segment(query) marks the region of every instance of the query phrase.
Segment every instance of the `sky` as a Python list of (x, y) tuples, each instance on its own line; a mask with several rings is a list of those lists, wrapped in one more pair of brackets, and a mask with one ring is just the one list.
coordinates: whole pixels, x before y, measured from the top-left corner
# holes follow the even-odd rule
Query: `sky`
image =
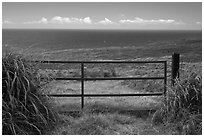
[(202, 2), (151, 2), (108, 2), (75, 2), (40, 2), (36, 3), (30, 2), (2, 2), (2, 28), (29, 29), (36, 29), (34, 28), (43, 29), (121, 29), (144, 30), (202, 30)]

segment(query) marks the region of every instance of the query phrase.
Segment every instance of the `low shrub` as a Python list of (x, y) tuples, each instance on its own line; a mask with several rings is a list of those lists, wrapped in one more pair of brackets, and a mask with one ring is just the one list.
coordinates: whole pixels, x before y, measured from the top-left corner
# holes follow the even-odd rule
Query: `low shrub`
[(43, 134), (44, 131), (51, 127), (56, 120), (56, 115), (47, 102), (47, 98), (42, 96), (39, 89), (40, 83), (40, 78), (37, 77), (36, 70), (30, 63), (25, 60), (22, 56), (13, 54), (8, 54), (3, 57), (2, 62), (2, 130), (3, 134)]

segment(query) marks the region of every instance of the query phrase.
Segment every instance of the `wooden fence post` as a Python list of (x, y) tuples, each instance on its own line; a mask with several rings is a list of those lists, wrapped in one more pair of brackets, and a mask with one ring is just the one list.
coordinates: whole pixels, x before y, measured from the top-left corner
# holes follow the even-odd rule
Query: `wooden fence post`
[(177, 78), (179, 78), (179, 68), (180, 58), (180, 54), (176, 53), (173, 53), (172, 56), (172, 85), (174, 85), (176, 77)]

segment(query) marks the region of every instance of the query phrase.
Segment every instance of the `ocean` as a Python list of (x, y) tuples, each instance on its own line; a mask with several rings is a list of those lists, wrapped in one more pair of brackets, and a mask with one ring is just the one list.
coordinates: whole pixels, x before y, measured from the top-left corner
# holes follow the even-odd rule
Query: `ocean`
[(56, 50), (77, 49), (90, 48), (99, 48), (114, 47), (137, 46), (142, 46), (148, 44), (157, 42), (170, 41), (175, 41), (185, 39), (202, 39), (202, 31), (173, 31), (161, 30), (163, 31), (149, 30), (59, 30), (49, 29), (51, 30), (43, 29), (2, 29), (2, 43), (3, 47), (7, 47), (28, 48), (40, 48), (53, 51)]

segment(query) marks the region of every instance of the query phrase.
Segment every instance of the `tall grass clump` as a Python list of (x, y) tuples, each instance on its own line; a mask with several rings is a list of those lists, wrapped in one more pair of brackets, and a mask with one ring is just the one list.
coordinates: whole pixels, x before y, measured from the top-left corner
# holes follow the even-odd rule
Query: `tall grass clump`
[(164, 101), (164, 107), (161, 109), (164, 110), (159, 112), (162, 112), (164, 117), (163, 117), (166, 122), (171, 123), (175, 123), (176, 125), (177, 131), (178, 131), (182, 134), (202, 134), (202, 82), (201, 77), (200, 77), (193, 73), (189, 76), (183, 80), (175, 80), (175, 84), (169, 88)]
[(6, 54), (2, 59), (2, 130), (3, 134), (43, 134), (45, 130), (46, 130), (52, 126), (56, 119), (56, 115), (49, 105), (46, 98), (41, 95), (39, 88), (40, 82), (37, 76), (35, 68), (22, 57), (23, 56), (12, 54)]

